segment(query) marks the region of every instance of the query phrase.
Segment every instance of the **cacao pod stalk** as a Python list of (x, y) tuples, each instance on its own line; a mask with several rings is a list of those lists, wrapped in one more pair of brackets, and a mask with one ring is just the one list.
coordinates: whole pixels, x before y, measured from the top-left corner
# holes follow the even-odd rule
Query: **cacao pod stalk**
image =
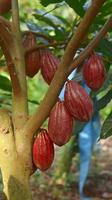
[(68, 109), (69, 113), (73, 116), (75, 120), (84, 121), (89, 121), (91, 119), (93, 112), (93, 104), (91, 99), (87, 93), (81, 85), (74, 81), (70, 80), (68, 81), (67, 82), (65, 88), (64, 100), (66, 108)]
[(48, 126), (48, 130), (49, 130), (48, 132), (51, 139), (56, 145), (61, 146), (67, 143), (69, 140), (72, 134), (73, 122), (73, 118), (69, 113), (66, 108), (64, 104), (64, 102), (60, 101), (58, 101), (52, 110), (50, 114)]
[(37, 136), (34, 142), (33, 147), (33, 161), (36, 167), (40, 169), (42, 171), (44, 171), (48, 169), (51, 165), (53, 161), (54, 157), (54, 147), (53, 143), (50, 138), (46, 129), (41, 129), (40, 133)]

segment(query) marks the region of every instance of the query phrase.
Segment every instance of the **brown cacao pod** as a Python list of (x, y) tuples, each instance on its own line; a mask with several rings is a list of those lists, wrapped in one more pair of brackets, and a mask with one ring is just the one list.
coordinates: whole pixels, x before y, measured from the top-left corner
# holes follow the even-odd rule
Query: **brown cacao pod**
[(92, 53), (90, 57), (88, 58), (83, 67), (83, 75), (84, 79), (86, 82), (86, 83), (88, 86), (89, 87), (93, 90), (96, 90), (100, 88), (103, 84), (105, 80), (105, 67), (101, 56), (97, 55), (96, 53)]
[(11, 9), (11, 0), (0, 0), (0, 14), (3, 14), (7, 12)]
[(45, 81), (49, 84), (50, 84), (52, 80), (57, 69), (57, 67), (59, 63), (59, 59), (54, 56), (49, 50), (40, 50), (40, 66), (42, 75)]
[(76, 120), (83, 121), (87, 121), (91, 119), (93, 112), (93, 104), (91, 99), (87, 93), (82, 86), (77, 83), (77, 82), (70, 80), (68, 81), (67, 82), (65, 88), (65, 95), (64, 93), (65, 105), (66, 107), (70, 113)]
[(34, 142), (33, 147), (33, 161), (36, 167), (40, 169), (42, 171), (44, 171), (48, 169), (51, 165), (53, 161), (54, 157), (54, 147), (53, 143), (50, 138), (46, 129), (41, 129), (40, 133), (37, 136)]
[[(35, 51), (27, 53), (25, 57), (26, 71), (26, 75), (30, 77), (32, 77), (38, 72), (40, 68), (39, 65), (40, 67), (39, 62), (39, 51)], [(27, 33), (25, 36), (24, 34), (23, 41), (23, 45), (26, 49), (31, 48), (35, 45), (36, 45), (36, 36), (32, 33), (31, 32)]]
[(70, 138), (72, 133), (73, 123), (73, 118), (69, 113), (66, 108), (64, 104), (64, 102), (60, 101), (58, 101), (52, 110), (50, 114), (48, 126), (48, 130), (49, 130), (48, 132), (51, 139), (56, 145), (61, 146), (68, 142)]

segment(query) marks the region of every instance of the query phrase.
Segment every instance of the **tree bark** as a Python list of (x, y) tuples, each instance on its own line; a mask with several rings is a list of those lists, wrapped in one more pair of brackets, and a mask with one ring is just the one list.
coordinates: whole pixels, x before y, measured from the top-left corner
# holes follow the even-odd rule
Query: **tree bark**
[[(29, 164), (28, 155), (26, 158), (22, 156), (21, 155), (18, 150), (14, 135), (12, 122), (11, 117), (8, 111), (6, 110), (0, 110), (0, 166), (2, 173), (4, 188), (4, 193), (5, 195), (7, 200), (31, 200), (31, 194), (29, 186), (29, 179), (31, 171)], [(30, 153), (26, 151), (26, 154)]]
[(32, 200), (31, 193), (29, 185), (29, 175), (25, 173), (25, 170), (23, 166), (18, 158), (8, 158), (7, 160), (7, 156), (4, 155), (4, 163), (1, 163), (1, 168), (3, 180), (4, 185), (4, 189), (3, 191), (5, 195), (7, 200)]

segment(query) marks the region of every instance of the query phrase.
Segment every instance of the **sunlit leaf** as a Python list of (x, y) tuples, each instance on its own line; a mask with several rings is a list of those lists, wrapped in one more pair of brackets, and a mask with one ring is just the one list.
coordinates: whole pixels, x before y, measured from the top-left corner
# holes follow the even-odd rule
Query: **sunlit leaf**
[(101, 139), (103, 139), (107, 138), (112, 135), (112, 112), (111, 112), (103, 124), (101, 131)]

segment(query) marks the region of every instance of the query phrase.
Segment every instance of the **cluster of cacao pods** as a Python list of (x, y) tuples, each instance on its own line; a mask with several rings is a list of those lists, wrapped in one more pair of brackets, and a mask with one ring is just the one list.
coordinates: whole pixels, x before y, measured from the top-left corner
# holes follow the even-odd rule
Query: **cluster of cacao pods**
[[(54, 157), (54, 144), (61, 146), (67, 143), (71, 137), (72, 133), (73, 124), (73, 120), (86, 121), (84, 122), (88, 121), (92, 118), (93, 112), (93, 103), (89, 95), (88, 94), (80, 84), (75, 81), (71, 80), (68, 80), (65, 85), (64, 100), (64, 101), (59, 100), (53, 108), (50, 113), (48, 125), (48, 133), (45, 129), (41, 129), (41, 130), (34, 143), (33, 148), (33, 159), (34, 163), (37, 167), (43, 171), (49, 168), (51, 165), (53, 161)], [(87, 85), (93, 90), (99, 89), (102, 85), (104, 83), (105, 77), (105, 68), (102, 59), (98, 54), (92, 53), (91, 55), (86, 61), (83, 68), (83, 75)], [(57, 63), (58, 65), (58, 60), (53, 60), (53, 63), (52, 59), (51, 55), (49, 61), (53, 64), (51, 65), (56, 67), (48, 68), (44, 68), (44, 63), (49, 64), (47, 59), (47, 62), (45, 57), (49, 57), (49, 53), (47, 51), (44, 55), (42, 51), (41, 53), (43, 57), (43, 61), (41, 63), (41, 67), (43, 76), (46, 82), (49, 84), (51, 80), (54, 75), (56, 68)]]
[(11, 0), (0, 0), (0, 15), (3, 14), (4, 14), (10, 10), (11, 8)]
[(64, 96), (64, 101), (58, 101), (52, 110), (49, 117), (48, 130), (49, 135), (51, 139), (56, 145), (61, 146), (67, 143), (71, 137), (72, 133), (73, 125), (73, 120), (85, 121), (89, 121), (91, 119), (93, 112), (93, 104), (91, 99), (87, 93), (80, 84), (72, 80), (69, 80), (66, 82)]
[[(32, 51), (26, 54), (25, 60), (26, 62), (26, 73), (29, 77), (33, 77), (41, 68), (41, 73), (46, 83), (50, 84), (52, 80), (57, 69), (57, 67), (59, 63), (59, 59), (54, 56), (49, 50), (45, 49), (43, 50), (38, 50)], [(83, 76), (86, 83), (92, 90), (96, 90), (100, 88), (103, 84), (105, 79), (105, 67), (101, 56), (93, 52), (90, 56), (85, 62), (83, 68)], [(26, 49), (34, 47), (36, 44), (36, 35), (30, 32), (26, 34), (23, 39), (23, 45)]]
[[(26, 54), (25, 58), (26, 66), (25, 64), (26, 70), (26, 75), (30, 77), (32, 77), (36, 74), (37, 74), (40, 68), (41, 72), (41, 73), (43, 77), (46, 82), (46, 83), (50, 84), (52, 80), (57, 69), (57, 67), (59, 63), (59, 59), (57, 58), (47, 49), (42, 50), (39, 49), (34, 51), (30, 51)], [(29, 49), (34, 48), (32, 47), (36, 46), (36, 35), (34, 33), (30, 32), (28, 32), (23, 38), (23, 44), (24, 48), (28, 50)]]
[(87, 121), (92, 117), (93, 111), (93, 106), (92, 101), (89, 96), (83, 88), (82, 86), (81, 86), (77, 83), (71, 80), (72, 81), (67, 81), (65, 88), (65, 99), (64, 101), (58, 100), (58, 101), (53, 108), (50, 113), (48, 125), (48, 133), (45, 129), (41, 129), (41, 130), (34, 142), (33, 149), (33, 159), (34, 163), (37, 167), (43, 171), (49, 168), (51, 165), (53, 161), (54, 155), (54, 144), (61, 146), (67, 143), (70, 139), (72, 134), (73, 124), (73, 120)]
[(69, 113), (66, 108), (63, 101), (58, 101), (52, 110), (49, 118), (48, 131), (44, 129), (41, 129), (40, 133), (37, 136), (34, 142), (33, 147), (33, 161), (36, 167), (40, 169), (42, 171), (47, 170), (51, 165), (53, 161), (54, 157), (54, 144), (61, 146), (67, 143), (71, 137), (73, 124), (73, 118)]

